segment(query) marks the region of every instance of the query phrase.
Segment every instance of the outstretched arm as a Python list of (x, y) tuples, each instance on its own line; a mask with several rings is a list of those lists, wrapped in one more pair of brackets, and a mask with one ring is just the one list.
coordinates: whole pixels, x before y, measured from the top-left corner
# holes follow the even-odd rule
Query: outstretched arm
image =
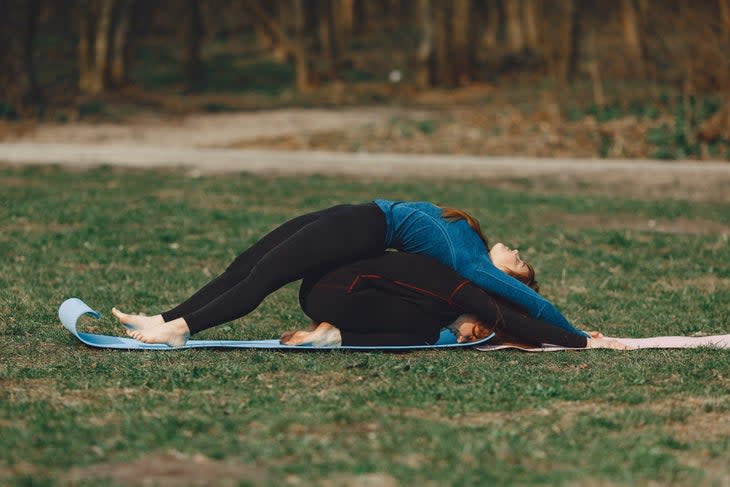
[(572, 334), (588, 338), (588, 334), (574, 327), (560, 312), (552, 303), (526, 285), (498, 269), (485, 259), (464, 276), (486, 291), (491, 292), (525, 309), (532, 317), (544, 320)]
[(512, 305), (503, 302), (473, 284), (469, 283), (460, 288), (453, 298), (454, 302), (468, 312), (475, 315), (486, 325), (495, 324), (496, 330), (504, 332), (528, 343), (537, 345), (545, 343), (570, 347), (583, 348), (587, 347), (587, 337), (571, 332), (542, 319), (533, 318), (519, 311)]

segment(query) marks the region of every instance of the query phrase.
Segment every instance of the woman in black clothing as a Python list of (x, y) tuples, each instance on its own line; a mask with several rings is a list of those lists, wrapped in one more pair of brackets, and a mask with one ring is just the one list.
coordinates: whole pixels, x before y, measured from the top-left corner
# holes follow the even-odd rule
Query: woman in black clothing
[(545, 343), (578, 348), (622, 348), (619, 344), (596, 333), (590, 338), (578, 336), (548, 322), (530, 317), (513, 305), (491, 295), (436, 260), (427, 256), (397, 252), (387, 252), (382, 255), (347, 264), (324, 273), (305, 277), (300, 289), (300, 303), (303, 310), (312, 320), (311, 330), (288, 332), (281, 336), (282, 343), (292, 345), (336, 346), (341, 345), (398, 346), (433, 344), (438, 340), (441, 329), (448, 326), (462, 343), (481, 339), (493, 332), (533, 346)]

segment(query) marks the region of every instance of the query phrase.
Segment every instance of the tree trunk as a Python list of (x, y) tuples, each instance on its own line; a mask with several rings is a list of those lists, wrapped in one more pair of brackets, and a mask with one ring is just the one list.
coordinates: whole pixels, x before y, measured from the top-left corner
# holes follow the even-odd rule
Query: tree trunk
[(94, 65), (89, 82), (89, 90), (90, 94), (98, 94), (104, 92), (109, 85), (109, 74), (110, 52), (112, 26), (113, 22), (114, 4), (114, 0), (100, 0), (100, 4), (99, 15), (97, 23), (93, 54)]
[[(278, 49), (284, 49), (288, 55), (296, 55), (298, 47), (294, 45), (288, 36), (286, 30), (283, 25), (276, 21), (261, 5), (257, 0), (245, 0), (245, 5), (248, 7), (259, 22), (262, 28), (266, 29), (275, 41), (279, 45)], [(296, 12), (292, 11), (292, 15), (295, 19), (293, 21), (296, 31)], [(302, 5), (302, 14), (304, 20), (306, 11)], [(295, 9), (295, 4), (292, 8)]]
[(418, 0), (418, 12), (421, 29), (421, 39), (417, 51), (418, 71), (416, 77), (417, 85), (421, 88), (426, 88), (431, 86), (433, 81), (431, 74), (431, 65), (433, 61), (434, 47), (434, 33), (433, 20), (431, 6), (431, 0)]
[(334, 11), (333, 16), (335, 27), (336, 38), (338, 42), (338, 49), (340, 53), (345, 53), (352, 37), (354, 24), (354, 0), (336, 0), (333, 4)]
[(504, 0), (504, 4), (507, 28), (508, 44), (510, 49), (514, 52), (521, 52), (525, 47), (525, 38), (523, 26), (522, 4), (521, 0)]
[(581, 0), (566, 0), (566, 17), (569, 27), (569, 39), (565, 39), (565, 46), (569, 49), (566, 54), (567, 62), (567, 69), (565, 78), (570, 82), (574, 81), (578, 71), (580, 59), (580, 48), (582, 37), (582, 7), (585, 2)]
[(370, 0), (354, 0), (353, 13), (353, 34), (358, 35), (366, 34), (369, 27), (367, 14), (366, 5)]
[[(275, 49), (278, 43), (274, 35), (260, 22), (254, 22), (254, 28), (257, 46), (263, 50), (272, 51)], [(265, 10), (267, 16), (272, 18), (275, 16), (272, 7), (275, 7), (275, 2), (267, 1), (260, 7)]]
[(501, 23), (500, 18), (500, 10), (499, 6), (495, 0), (485, 0), (483, 7), (486, 13), (485, 18), (485, 26), (481, 41), (482, 45), (487, 48), (493, 48), (497, 47), (499, 36), (499, 32)]
[(325, 61), (330, 80), (336, 78), (335, 60), (339, 56), (336, 35), (332, 0), (318, 0), (318, 7), (317, 11), (318, 15), (317, 27), (319, 39), (320, 52)]
[[(278, 9), (276, 15), (276, 21), (285, 37), (289, 39), (293, 31), (292, 24), (291, 2), (287, 0), (281, 0), (277, 3)], [(294, 53), (276, 37), (272, 37), (273, 43), (273, 56), (276, 61), (283, 63), (293, 61), (294, 57)]]
[(536, 0), (523, 0), (523, 15), (525, 31), (525, 47), (531, 51), (535, 52), (539, 52), (539, 35), (537, 15), (537, 9)]
[(433, 17), (434, 31), (434, 53), (432, 67), (432, 83), (441, 87), (452, 87), (456, 85), (456, 80), (454, 76), (454, 72), (450, 64), (450, 28), (451, 12), (450, 3), (438, 1), (431, 4)]
[(645, 58), (644, 47), (641, 39), (637, 11), (634, 0), (622, 0), (622, 19), (624, 43), (627, 55), (627, 59), (636, 70), (641, 77), (644, 77), (645, 69)]
[(471, 22), (471, 0), (453, 0), (452, 24), (451, 33), (451, 45), (450, 66), (453, 73), (450, 77), (458, 84), (466, 84), (473, 78), (473, 48)]
[(91, 11), (92, 4), (89, 0), (80, 2), (79, 15), (79, 33), (78, 56), (79, 82), (79, 89), (82, 91), (88, 91), (91, 81), (93, 62), (91, 54), (93, 47), (93, 15)]
[(201, 56), (201, 46), (203, 31), (199, 0), (187, 0), (184, 6), (185, 10), (182, 29), (182, 41), (181, 68), (186, 90), (191, 91), (199, 90), (202, 86), (203, 82), (203, 70)]
[(581, 18), (580, 9), (576, 4), (576, 0), (563, 0), (561, 4), (563, 8), (560, 14), (559, 26), (557, 28), (557, 44), (551, 54), (552, 70), (556, 85), (556, 92), (558, 100), (558, 105), (562, 107), (566, 103), (568, 85), (573, 79), (577, 71), (579, 56), (579, 45), (581, 33), (580, 24)]
[(594, 29), (589, 29), (585, 36), (589, 54), (588, 68), (593, 86), (593, 90), (594, 102), (596, 106), (601, 107), (606, 105), (600, 68)]
[(721, 23), (725, 39), (726, 38), (730, 37), (730, 0), (718, 0), (719, 4)]
[(310, 81), (311, 73), (308, 56), (308, 52), (305, 34), (306, 18), (303, 4), (304, 0), (292, 0), (292, 11), (295, 28), (295, 39), (296, 47), (294, 51), (295, 57), (296, 81), (296, 87), (299, 92), (309, 92), (312, 88)]
[(111, 77), (110, 73), (111, 51), (113, 41), (112, 36), (114, 26), (115, 0), (86, 0), (80, 2), (79, 17), (80, 21), (78, 50), (79, 56), (79, 87), (81, 91), (93, 95), (97, 95), (105, 91), (109, 86)]
[(0, 53), (0, 99), (12, 111), (18, 116), (31, 116), (39, 106), (41, 101), (40, 91), (37, 84), (33, 62), (35, 33), (39, 14), (39, 0), (1, 0), (0, 8), (3, 13), (3, 18), (0, 22), (0, 40), (4, 48)]
[(113, 35), (112, 44), (110, 75), (110, 81), (113, 86), (121, 86), (127, 83), (130, 52), (129, 47), (129, 34), (134, 0), (122, 0), (118, 6), (117, 20)]

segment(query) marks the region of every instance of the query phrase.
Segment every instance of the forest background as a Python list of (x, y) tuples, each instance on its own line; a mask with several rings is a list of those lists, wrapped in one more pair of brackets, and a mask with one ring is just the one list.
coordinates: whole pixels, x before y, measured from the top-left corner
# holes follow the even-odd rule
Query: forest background
[(218, 112), (290, 107), (399, 106), (435, 110), (441, 114), (394, 120), (383, 130), (334, 131), (307, 138), (276, 137), (245, 144), (269, 147), (464, 153), (489, 155), (586, 156), (679, 159), (730, 159), (730, 0), (453, 0), (183, 0), (0, 0), (0, 43), (0, 140), (30, 129), (38, 120), (65, 123), (83, 120), (114, 122), (150, 112), (176, 117), (197, 112)]

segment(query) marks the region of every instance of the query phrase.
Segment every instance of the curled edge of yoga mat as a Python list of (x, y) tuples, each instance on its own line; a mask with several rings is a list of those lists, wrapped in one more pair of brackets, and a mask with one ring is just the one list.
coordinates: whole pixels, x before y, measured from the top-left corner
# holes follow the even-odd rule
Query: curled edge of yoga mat
[[(696, 348), (704, 347), (709, 348), (730, 349), (730, 334), (725, 335), (706, 336), (698, 337), (676, 336), (665, 336), (642, 338), (623, 338), (607, 337), (634, 348), (635, 349), (663, 349)], [(493, 351), (507, 349), (516, 349), (528, 352), (547, 352), (569, 350), (594, 350), (590, 348), (575, 348), (546, 344), (540, 347), (531, 347), (526, 345), (516, 344), (487, 344), (478, 346), (475, 348), (480, 351)]]
[(77, 322), (83, 315), (89, 315), (97, 319), (102, 315), (78, 298), (69, 298), (60, 305), (58, 312), (59, 318), (65, 328), (83, 343), (91, 347), (130, 350), (175, 350), (195, 348), (237, 348), (316, 351), (321, 350), (361, 350), (365, 351), (388, 350), (408, 350), (454, 348), (465, 348), (483, 344), (492, 338), (494, 334), (476, 342), (466, 343), (457, 343), (454, 335), (446, 329), (442, 330), (441, 334), (437, 343), (430, 345), (392, 346), (344, 346), (316, 347), (309, 345), (294, 346), (283, 345), (277, 340), (252, 340), (248, 341), (226, 340), (190, 340), (182, 347), (172, 347), (162, 344), (148, 344), (129, 338), (80, 332), (77, 329)]

